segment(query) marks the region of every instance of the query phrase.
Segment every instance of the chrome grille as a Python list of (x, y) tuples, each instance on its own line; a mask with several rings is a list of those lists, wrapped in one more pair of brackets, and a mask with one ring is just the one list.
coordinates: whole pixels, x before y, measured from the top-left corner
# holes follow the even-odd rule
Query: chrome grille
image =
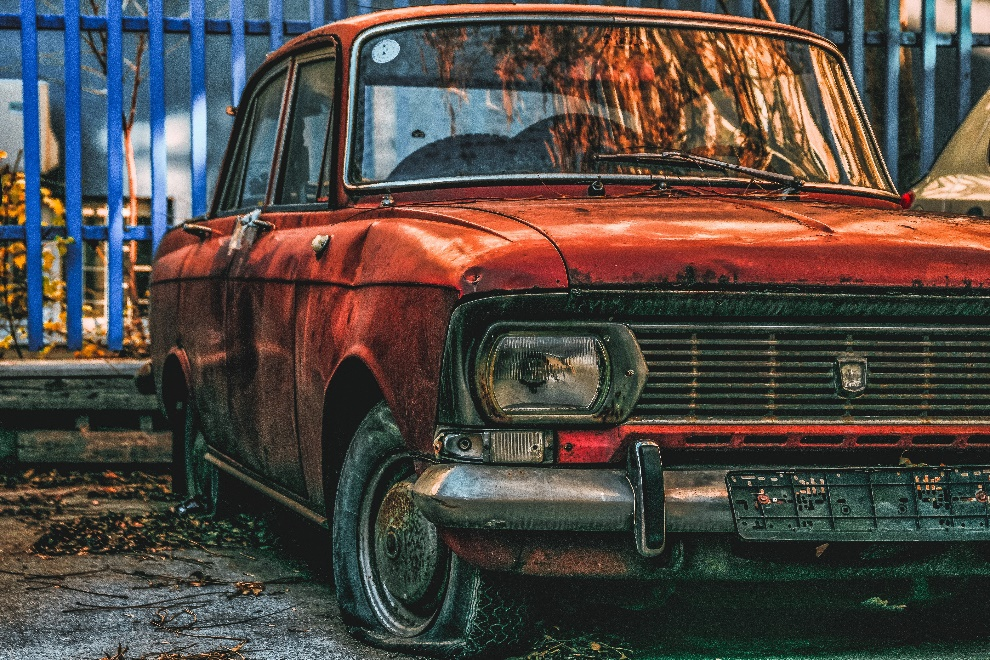
[[(742, 421), (761, 422), (865, 422), (990, 421), (990, 330), (983, 328), (914, 328), (910, 327), (714, 325), (697, 326), (629, 324), (639, 342), (649, 369), (649, 379), (633, 417), (684, 422)], [(852, 356), (866, 359), (868, 367), (867, 387), (860, 395), (840, 396), (837, 384), (837, 359)]]

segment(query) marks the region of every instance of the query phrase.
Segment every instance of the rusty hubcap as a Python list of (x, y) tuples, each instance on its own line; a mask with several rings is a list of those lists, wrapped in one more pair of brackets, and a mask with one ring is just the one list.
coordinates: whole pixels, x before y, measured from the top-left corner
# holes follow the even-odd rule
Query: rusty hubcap
[(418, 609), (433, 599), (444, 565), (440, 550), (440, 541), (435, 527), (413, 505), (410, 481), (400, 481), (392, 486), (384, 496), (375, 521), (374, 549), (375, 561), (380, 582), (387, 594), (407, 608)]

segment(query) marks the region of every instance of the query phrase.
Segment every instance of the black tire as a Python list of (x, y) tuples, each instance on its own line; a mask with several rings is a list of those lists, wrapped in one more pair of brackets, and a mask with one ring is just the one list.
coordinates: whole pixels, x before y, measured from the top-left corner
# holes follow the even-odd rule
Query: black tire
[(173, 475), (173, 488), (176, 495), (185, 496), (188, 501), (183, 506), (189, 511), (191, 502), (195, 502), (197, 510), (211, 516), (217, 512), (220, 499), (220, 475), (218, 469), (205, 459), (207, 443), (194, 408), (187, 401), (180, 402), (171, 416), (173, 439), (172, 443), (173, 451), (172, 471)]
[(339, 606), (344, 619), (355, 636), (372, 645), (385, 649), (447, 657), (468, 657), (486, 654), (497, 648), (500, 656), (523, 641), (526, 621), (525, 607), (490, 575), (458, 559), (439, 538), (435, 527), (414, 508), (408, 493), (415, 478), (412, 455), (408, 452), (388, 405), (379, 402), (362, 421), (346, 454), (336, 495), (333, 520), (333, 568)]

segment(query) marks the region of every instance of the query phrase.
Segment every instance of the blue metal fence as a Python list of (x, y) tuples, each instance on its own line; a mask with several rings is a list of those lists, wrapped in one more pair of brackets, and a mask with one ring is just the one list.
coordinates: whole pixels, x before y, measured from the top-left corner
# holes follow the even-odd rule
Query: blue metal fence
[[(191, 190), (171, 191), (172, 195), (190, 195), (193, 216), (207, 210), (207, 113), (223, 112), (223, 108), (207, 108), (207, 35), (229, 35), (232, 103), (237, 106), (247, 73), (245, 37), (269, 35), (269, 49), (277, 48), (288, 38), (346, 14), (385, 8), (341, 0), (309, 0), (309, 21), (284, 20), (283, 0), (268, 0), (268, 20), (245, 20), (244, 0), (229, 0), (229, 19), (207, 18), (205, 0), (189, 0), (188, 17), (164, 16), (163, 0), (147, 0), (147, 16), (123, 15), (120, 2), (108, 2), (105, 17), (82, 14), (79, 0), (64, 0), (63, 15), (38, 14), (35, 0), (20, 0), (20, 14), (0, 14), (0, 30), (20, 30), (24, 123), (24, 166), (26, 191), (38, 191), (41, 185), (39, 152), (38, 31), (62, 31), (64, 47), (64, 132), (66, 235), (71, 239), (64, 260), (67, 313), (67, 340), (69, 348), (78, 349), (82, 344), (83, 286), (82, 242), (105, 241), (108, 268), (107, 339), (109, 349), (120, 350), (123, 337), (123, 245), (126, 240), (150, 241), (155, 247), (167, 228), (165, 63), (165, 34), (188, 34), (189, 55)], [(627, 0), (627, 4), (720, 11), (725, 7), (741, 16), (764, 16), (768, 7), (782, 23), (794, 20), (840, 45), (847, 53), (857, 85), (864, 90), (868, 48), (882, 54), (886, 64), (880, 78), (886, 82), (882, 107), (873, 109), (882, 127), (884, 153), (893, 175), (897, 179), (899, 122), (899, 87), (902, 48), (913, 48), (919, 57), (920, 172), (926, 171), (934, 159), (936, 79), (935, 70), (939, 47), (952, 47), (958, 69), (958, 116), (948, 121), (960, 122), (971, 106), (973, 48), (990, 46), (990, 34), (972, 34), (972, 0), (956, 0), (956, 33), (936, 33), (935, 0), (922, 0), (921, 28), (918, 32), (902, 31), (900, 0), (887, 0), (883, 29), (866, 31), (864, 0), (648, 0)], [(125, 33), (144, 33), (148, 40), (148, 77), (145, 89), (149, 97), (151, 197), (151, 226), (125, 226), (123, 215), (122, 78), (122, 45)], [(102, 227), (82, 224), (82, 147), (80, 54), (82, 31), (99, 31), (106, 35), (107, 63), (107, 222)], [(0, 240), (25, 241), (27, 254), (29, 348), (36, 351), (43, 343), (42, 255), (43, 233), (39, 195), (28, 194), (25, 226), (0, 226)], [(409, 0), (393, 0), (392, 6), (409, 6)]]

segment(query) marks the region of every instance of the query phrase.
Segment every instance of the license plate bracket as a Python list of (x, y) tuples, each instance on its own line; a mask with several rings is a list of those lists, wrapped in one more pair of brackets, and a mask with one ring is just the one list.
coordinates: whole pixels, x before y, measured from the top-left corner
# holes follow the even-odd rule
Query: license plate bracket
[(754, 540), (877, 541), (990, 540), (990, 467), (911, 466), (894, 468), (840, 468), (731, 471), (726, 475), (727, 487), (737, 531), (742, 538)]

